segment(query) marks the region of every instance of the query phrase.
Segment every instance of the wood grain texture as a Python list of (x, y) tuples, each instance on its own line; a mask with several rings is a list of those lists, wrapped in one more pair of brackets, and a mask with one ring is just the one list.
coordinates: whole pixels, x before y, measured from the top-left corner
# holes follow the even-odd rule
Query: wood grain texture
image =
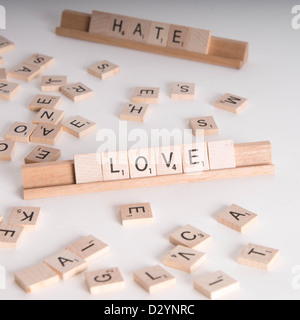
[(188, 52), (183, 50), (168, 48), (145, 43), (119, 39), (97, 34), (88, 33), (91, 19), (91, 14), (88, 14), (67, 10), (62, 13), (61, 25), (56, 30), (57, 35), (111, 45), (147, 52), (164, 55), (172, 57), (185, 59), (239, 69), (248, 61), (248, 52), (249, 44), (245, 42), (215, 37), (211, 37), (208, 55), (195, 52)]

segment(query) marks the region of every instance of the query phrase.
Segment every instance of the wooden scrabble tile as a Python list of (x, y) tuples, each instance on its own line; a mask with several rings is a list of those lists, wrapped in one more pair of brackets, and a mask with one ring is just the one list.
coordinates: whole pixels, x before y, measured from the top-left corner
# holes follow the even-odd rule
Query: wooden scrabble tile
[(195, 84), (193, 83), (182, 83), (176, 82), (172, 84), (171, 97), (172, 99), (181, 100), (194, 100), (195, 98)]
[(217, 220), (220, 223), (234, 230), (235, 231), (242, 233), (246, 232), (252, 225), (256, 223), (258, 219), (258, 215), (247, 210), (234, 204), (230, 207), (224, 210), (218, 215)]
[(209, 170), (209, 164), (207, 147), (207, 143), (205, 142), (199, 142), (197, 143), (185, 144), (182, 146), (183, 150), (182, 152), (183, 156), (183, 167), (184, 173), (188, 174), (189, 173), (193, 173), (207, 171)]
[(32, 111), (38, 111), (42, 109), (56, 109), (61, 105), (62, 99), (60, 96), (56, 96), (42, 95), (39, 94), (34, 97), (29, 106), (29, 109)]
[(108, 33), (109, 36), (112, 37), (122, 39), (128, 39), (129, 33), (129, 29), (131, 20), (132, 19), (126, 16), (112, 14), (110, 18)]
[(140, 270), (134, 273), (134, 280), (144, 289), (145, 289), (148, 293), (153, 294), (176, 285), (176, 278), (160, 266), (153, 266), (155, 267), (151, 267)]
[(11, 161), (13, 157), (15, 151), (16, 145), (17, 144), (13, 141), (5, 140), (0, 140), (0, 161)]
[(97, 128), (97, 124), (85, 118), (78, 115), (76, 116), (71, 118), (63, 122), (63, 130), (68, 133), (78, 138), (82, 138), (87, 135), (96, 130)]
[(125, 282), (118, 268), (112, 268), (110, 269), (105, 269), (97, 271), (91, 272), (85, 274), (86, 283), (91, 294), (93, 295), (106, 293), (121, 290), (125, 288)]
[(0, 81), (7, 81), (7, 73), (5, 68), (0, 68)]
[(212, 237), (209, 235), (190, 225), (181, 228), (170, 235), (169, 240), (172, 244), (177, 245), (175, 246), (180, 245), (184, 246), (188, 248), (195, 249), (197, 250), (206, 246), (212, 241)]
[(61, 150), (53, 148), (47, 147), (49, 146), (43, 146), (39, 145), (34, 148), (31, 153), (27, 155), (24, 160), (25, 164), (41, 163), (48, 162), (52, 162), (57, 160), (61, 155)]
[(178, 174), (183, 173), (182, 149), (182, 147), (178, 145), (179, 146), (170, 146), (160, 147), (155, 149), (156, 155), (156, 163), (157, 175), (165, 175)]
[(43, 124), (39, 124), (34, 131), (30, 137), (30, 142), (34, 143), (43, 144), (53, 145), (56, 144), (56, 143), (63, 131), (61, 125)]
[(25, 61), (23, 63), (30, 65), (32, 65), (42, 69), (43, 70), (47, 69), (49, 67), (53, 64), (54, 64), (55, 60), (54, 58), (43, 54), (35, 53)]
[(237, 261), (239, 264), (258, 269), (266, 271), (270, 271), (274, 265), (275, 264), (277, 263), (280, 258), (280, 251), (275, 249), (273, 249), (258, 245), (254, 244), (249, 244), (243, 251), (238, 258)]
[(128, 156), (127, 151), (121, 151), (119, 152), (112, 152), (102, 153), (101, 155), (102, 159), (102, 163), (103, 175), (104, 181), (109, 181), (118, 180), (129, 179), (130, 176), (129, 173)]
[(94, 10), (93, 10), (90, 24), (89, 28), (89, 32), (106, 36), (108, 32), (108, 29), (110, 25), (111, 14)]
[(148, 39), (150, 26), (151, 22), (147, 20), (132, 18), (131, 21), (129, 28), (129, 33), (128, 40), (140, 42), (147, 42)]
[(103, 80), (104, 80), (113, 76), (119, 73), (120, 71), (120, 67), (117, 65), (113, 63), (106, 60), (104, 60), (91, 67), (88, 69), (88, 73)]
[(72, 84), (61, 88), (61, 92), (70, 99), (75, 102), (81, 101), (87, 99), (88, 99), (94, 96), (94, 92), (89, 88), (83, 84), (79, 82), (79, 83)]
[(96, 260), (109, 252), (110, 249), (108, 245), (103, 242), (92, 235), (85, 237), (73, 243), (66, 248), (66, 249), (75, 254), (79, 257), (84, 260), (88, 263), (90, 263)]
[(211, 31), (201, 29), (191, 28), (190, 27), (189, 34), (189, 38), (188, 43), (186, 47), (186, 50), (190, 52), (194, 52), (204, 54), (208, 54), (210, 45), (211, 35)]
[(154, 220), (152, 209), (150, 203), (139, 203), (141, 204), (122, 205), (120, 208), (121, 217), (122, 223), (123, 226), (128, 227), (147, 224), (152, 224)]
[(223, 110), (231, 112), (236, 114), (242, 111), (248, 104), (248, 99), (235, 95), (227, 93), (215, 102), (215, 107)]
[(0, 81), (0, 99), (2, 100), (11, 101), (12, 98), (17, 94), (21, 87), (20, 85), (15, 83), (3, 81)]
[(169, 267), (177, 269), (185, 272), (192, 273), (202, 265), (206, 260), (206, 254), (193, 249), (188, 248), (183, 246), (177, 246), (177, 247), (173, 249), (170, 253), (165, 256), (163, 260), (163, 264)]
[(132, 101), (136, 103), (144, 103), (155, 104), (159, 103), (159, 100), (160, 88), (148, 88), (138, 87), (134, 89), (133, 98), (132, 96)]
[(27, 123), (15, 122), (10, 128), (6, 134), (4, 139), (11, 140), (17, 142), (21, 142), (28, 143), (30, 142), (30, 138), (37, 126), (34, 124)]
[(13, 78), (19, 80), (30, 82), (36, 78), (41, 74), (42, 71), (43, 70), (38, 67), (24, 63), (22, 63), (14, 68), (8, 72), (8, 77)]
[(223, 272), (219, 271), (214, 273), (207, 275), (195, 280), (194, 284), (194, 288), (208, 298), (212, 300), (219, 299), (233, 292), (237, 291), (240, 287), (240, 283)]
[(15, 49), (15, 44), (9, 40), (2, 36), (0, 36), (0, 54), (2, 54), (12, 50)]
[(103, 181), (103, 177), (102, 164), (101, 154), (93, 153), (95, 154), (89, 154), (75, 155), (74, 158), (75, 173), (76, 179), (76, 183), (78, 184)]
[(59, 92), (63, 86), (64, 87), (67, 86), (67, 76), (52, 75), (48, 75), (46, 76), (42, 76), (41, 85), (41, 91), (46, 92)]
[(32, 267), (26, 269), (15, 273), (14, 278), (16, 282), (25, 292), (30, 293), (34, 293), (46, 288), (54, 285), (59, 283), (59, 276), (50, 267), (43, 263), (36, 266)]
[(150, 109), (149, 104), (134, 103), (127, 103), (123, 109), (120, 115), (120, 119), (122, 120), (140, 122), (144, 122), (148, 114)]
[(32, 123), (37, 124), (52, 124), (57, 125), (61, 123), (64, 117), (64, 111), (58, 110), (54, 110), (46, 109), (42, 108), (37, 114), (32, 122)]
[(12, 249), (16, 249), (18, 246), (24, 233), (24, 228), (20, 226), (13, 225), (9, 225), (1, 224), (0, 227), (0, 248)]
[(25, 230), (31, 231), (35, 231), (36, 229), (37, 224), (39, 220), (41, 209), (40, 207), (14, 207), (11, 212), (8, 223), (11, 225), (14, 225), (24, 227)]
[(152, 177), (157, 175), (156, 166), (156, 160), (155, 151), (156, 150), (153, 148), (148, 149), (129, 150), (128, 155), (130, 171), (130, 175), (131, 179), (147, 177)]
[(194, 136), (218, 135), (219, 131), (218, 127), (213, 117), (212, 116), (209, 116), (205, 117), (199, 117), (190, 119), (190, 126), (193, 131)]
[(212, 170), (236, 168), (235, 155), (234, 142), (231, 140), (226, 140), (224, 141), (212, 141), (207, 143), (209, 156), (210, 168)]
[(187, 47), (189, 39), (189, 28), (184, 26), (172, 25), (170, 25), (169, 36), (167, 44), (167, 47), (175, 49), (180, 49), (184, 50)]
[(156, 22), (152, 21), (150, 25), (149, 34), (147, 42), (149, 44), (159, 46), (166, 47), (167, 45), (169, 35), (170, 25), (165, 23)]
[(65, 280), (69, 279), (78, 274), (84, 271), (88, 268), (88, 263), (73, 253), (67, 250), (64, 250), (64, 251), (57, 254), (49, 258), (48, 258), (43, 262), (45, 263), (50, 267), (59, 275), (60, 279)]

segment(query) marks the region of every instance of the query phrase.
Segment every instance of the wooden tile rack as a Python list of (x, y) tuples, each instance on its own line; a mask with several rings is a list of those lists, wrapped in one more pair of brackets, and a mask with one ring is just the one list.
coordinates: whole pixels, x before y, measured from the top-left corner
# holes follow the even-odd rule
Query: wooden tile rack
[(62, 12), (61, 26), (56, 28), (56, 34), (62, 36), (105, 44), (147, 52), (164, 55), (172, 57), (185, 59), (239, 69), (243, 67), (248, 60), (248, 56), (249, 46), (248, 42), (234, 40), (217, 37), (211, 37), (211, 39), (208, 54), (201, 54), (193, 52), (189, 52), (172, 48), (162, 47), (129, 40), (125, 40), (97, 34), (88, 33), (91, 19), (91, 14), (84, 13), (66, 10)]

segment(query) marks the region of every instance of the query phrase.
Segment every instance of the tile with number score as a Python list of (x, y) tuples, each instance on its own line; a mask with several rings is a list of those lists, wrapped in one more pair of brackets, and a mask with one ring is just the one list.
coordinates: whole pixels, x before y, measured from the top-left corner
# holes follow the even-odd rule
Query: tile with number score
[(39, 163), (56, 161), (61, 155), (61, 150), (47, 146), (38, 145), (26, 156), (24, 160), (25, 164)]
[(88, 288), (91, 294), (95, 295), (98, 294), (106, 293), (121, 290), (125, 288), (125, 282), (122, 275), (121, 274), (120, 270), (117, 268), (112, 268), (108, 269), (105, 269), (97, 271), (89, 272), (85, 274), (85, 277)]
[(120, 117), (121, 120), (131, 121), (140, 122), (144, 122), (150, 110), (149, 105), (150, 104), (132, 103), (127, 103), (121, 112)]
[(113, 76), (119, 73), (120, 71), (120, 67), (117, 65), (113, 63), (106, 60), (104, 60), (91, 67), (88, 69), (88, 73), (103, 80), (104, 80)]
[(97, 130), (97, 124), (81, 116), (77, 115), (77, 116), (71, 118), (63, 122), (63, 130), (68, 133), (78, 138), (82, 138), (94, 131)]
[(57, 141), (61, 135), (63, 130), (61, 125), (43, 124), (38, 124), (36, 128), (30, 137), (30, 142), (35, 143), (42, 144), (55, 145)]
[(34, 231), (35, 231), (40, 217), (41, 209), (40, 207), (14, 207), (11, 212), (8, 222), (10, 225), (14, 225), (24, 227), (25, 230)]
[(35, 53), (25, 61), (23, 62), (26, 64), (32, 65), (42, 69), (43, 70), (47, 69), (49, 67), (53, 64), (54, 64), (55, 60), (54, 58), (43, 54), (37, 53)]
[(42, 71), (43, 70), (38, 67), (24, 63), (23, 63), (10, 70), (8, 73), (8, 77), (23, 81), (30, 82), (36, 78), (41, 74)]
[(32, 111), (38, 111), (43, 108), (46, 109), (56, 109), (61, 105), (62, 99), (61, 97), (57, 96), (41, 95), (39, 94), (35, 96), (29, 105), (29, 109)]
[(206, 117), (202, 117), (194, 118), (190, 119), (190, 126), (193, 131), (194, 136), (213, 135), (218, 135), (219, 131), (218, 127), (213, 117), (212, 116), (208, 116)]
[(165, 289), (172, 287), (176, 285), (176, 278), (171, 274), (165, 270), (165, 269), (158, 265), (158, 266), (151, 267), (140, 270), (134, 273), (134, 279), (136, 283), (137, 283), (145, 290), (150, 294), (153, 294)]
[(34, 124), (25, 123), (15, 122), (10, 128), (6, 134), (4, 139), (11, 140), (17, 142), (29, 143), (31, 135), (32, 135), (37, 126)]
[(150, 87), (149, 88), (143, 87), (136, 87), (133, 94), (132, 101), (136, 103), (144, 103), (155, 104), (159, 103), (160, 88)]
[(35, 124), (50, 124), (57, 125), (61, 123), (64, 117), (64, 111), (60, 110), (53, 110), (42, 108), (37, 114), (33, 120), (32, 123)]
[(198, 279), (194, 281), (194, 288), (201, 293), (211, 300), (215, 300), (221, 298), (226, 295), (236, 291), (240, 289), (240, 283), (223, 272), (219, 271), (208, 275), (203, 276)]
[(248, 210), (234, 204), (228, 208), (227, 208), (220, 213), (217, 218), (217, 221), (222, 224), (230, 228), (235, 231), (242, 233), (246, 232), (248, 229), (256, 223), (258, 219), (258, 215)]
[(41, 91), (46, 92), (56, 92), (60, 91), (62, 87), (67, 86), (67, 76), (53, 75), (48, 75), (46, 76), (42, 76), (41, 85)]
[(21, 87), (20, 85), (15, 83), (3, 81), (1, 81), (0, 84), (0, 99), (3, 100), (7, 101), (11, 101), (14, 96), (18, 93)]
[(179, 100), (194, 100), (195, 98), (195, 84), (193, 83), (181, 83), (177, 82), (172, 84), (171, 97), (172, 99)]
[(0, 227), (0, 248), (11, 249), (16, 249), (19, 245), (25, 230), (24, 227), (21, 226), (1, 224)]
[(227, 93), (215, 102), (215, 106), (216, 108), (231, 112), (237, 114), (243, 110), (248, 104), (248, 99), (235, 95)]
[(89, 88), (85, 85), (83, 83), (79, 82), (80, 83), (77, 83), (65, 86), (61, 88), (61, 90), (62, 94), (63, 94), (74, 102), (77, 102), (88, 99), (94, 96), (94, 92)]
[(280, 258), (280, 251), (275, 249), (273, 249), (258, 245), (254, 244), (249, 244), (243, 251), (239, 256), (237, 262), (242, 265), (266, 271), (270, 271), (275, 264), (277, 263)]
[(0, 161), (11, 161), (13, 157), (15, 151), (16, 145), (17, 144), (13, 141), (5, 140), (0, 140)]
[(122, 225), (126, 227), (130, 226), (134, 226), (148, 224), (152, 224), (154, 220), (152, 209), (150, 203), (139, 203), (141, 204), (123, 205), (120, 208), (120, 209), (122, 224)]
[(176, 231), (170, 235), (169, 240), (172, 244), (176, 245), (180, 245), (197, 250), (206, 246), (212, 241), (212, 237), (209, 235), (194, 227), (190, 225), (181, 228)]

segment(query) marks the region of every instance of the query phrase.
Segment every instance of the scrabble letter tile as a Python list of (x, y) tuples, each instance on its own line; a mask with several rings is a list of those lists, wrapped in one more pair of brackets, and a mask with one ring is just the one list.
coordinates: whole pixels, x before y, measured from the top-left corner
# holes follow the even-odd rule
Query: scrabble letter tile
[(170, 28), (169, 32), (169, 36), (168, 40), (167, 47), (175, 49), (186, 49), (188, 43), (189, 37), (189, 29), (188, 27), (173, 25), (171, 25)]
[(62, 132), (62, 127), (61, 125), (43, 124), (39, 124), (30, 137), (30, 142), (34, 143), (54, 145), (56, 143), (60, 136)]
[(15, 44), (9, 40), (2, 36), (0, 36), (0, 54), (2, 54), (12, 50), (15, 49)]
[(147, 43), (153, 45), (165, 47), (167, 46), (168, 39), (170, 27), (170, 25), (168, 24), (157, 22), (151, 22), (149, 32)]
[(134, 89), (133, 98), (132, 96), (132, 101), (136, 103), (144, 103), (155, 104), (159, 103), (159, 100), (160, 88), (146, 88), (138, 87)]
[(36, 78), (41, 74), (42, 71), (43, 70), (38, 67), (24, 63), (22, 64), (21, 64), (16, 67), (8, 72), (8, 76), (11, 78), (13, 78), (19, 80), (30, 82)]
[(39, 163), (48, 162), (53, 162), (57, 160), (61, 155), (61, 151), (59, 149), (51, 148), (52, 147), (38, 145), (33, 149), (31, 153), (26, 156), (24, 160), (25, 164)]
[(211, 31), (201, 29), (191, 28), (190, 27), (189, 34), (189, 39), (188, 44), (186, 48), (187, 51), (192, 52), (203, 54), (208, 54), (211, 37)]
[(66, 280), (71, 278), (76, 275), (86, 270), (88, 266), (88, 263), (76, 255), (71, 252), (67, 250), (64, 251), (45, 260), (44, 262), (56, 272), (62, 280)]
[(102, 162), (103, 174), (104, 181), (109, 181), (118, 180), (129, 179), (129, 174), (128, 155), (127, 151), (122, 151), (118, 152), (111, 152), (103, 153), (101, 154), (102, 158)]
[(120, 115), (120, 119), (123, 120), (139, 122), (144, 122), (149, 112), (149, 104), (145, 104), (137, 103), (135, 104), (130, 103), (126, 104)]
[(78, 138), (82, 138), (89, 134), (97, 129), (97, 124), (85, 118), (78, 115), (76, 116), (71, 118), (67, 120), (63, 123), (63, 130), (68, 133)]
[(195, 84), (193, 83), (181, 83), (177, 82), (172, 84), (171, 98), (177, 100), (194, 100), (195, 98)]
[(179, 146), (169, 146), (156, 148), (156, 159), (157, 171), (157, 175), (165, 175), (178, 174), (183, 173), (182, 151), (182, 147), (178, 145)]
[(134, 19), (136, 18), (132, 19), (131, 20), (131, 21), (129, 29), (129, 35), (128, 40), (130, 40), (140, 42), (147, 42), (149, 34), (150, 23), (152, 23), (150, 21), (139, 19)]
[(86, 282), (89, 290), (92, 295), (100, 294), (105, 293), (112, 292), (124, 289), (125, 287), (125, 282), (118, 268), (112, 268), (110, 269), (106, 269), (93, 272), (86, 273), (85, 276)]
[(270, 271), (280, 258), (280, 251), (278, 250), (265, 247), (253, 244), (249, 244), (240, 255), (237, 260), (239, 264), (258, 269), (266, 271)]
[(33, 55), (25, 61), (23, 62), (26, 64), (35, 66), (44, 70), (51, 66), (54, 62), (56, 60), (52, 57), (42, 54), (37, 53)]
[(186, 144), (182, 146), (183, 150), (183, 165), (184, 173), (188, 174), (189, 173), (193, 173), (207, 171), (209, 170), (209, 164), (207, 147), (207, 143), (205, 142), (198, 142), (200, 143), (196, 143)]
[(82, 101), (83, 100), (88, 99), (94, 96), (94, 92), (89, 88), (83, 84), (79, 82), (79, 83), (72, 84), (61, 88), (61, 92), (70, 99), (74, 102)]
[(15, 83), (9, 82), (5, 82), (1, 81), (0, 84), (0, 99), (2, 100), (11, 101), (13, 97), (17, 94), (21, 87), (20, 85)]
[(74, 157), (74, 161), (76, 181), (77, 184), (96, 182), (104, 181), (103, 180), (102, 163), (101, 154), (97, 153), (93, 154), (89, 154), (75, 155)]
[(240, 283), (221, 271), (219, 271), (214, 273), (204, 276), (198, 279), (194, 283), (194, 288), (208, 298), (212, 300), (219, 299), (226, 295), (236, 291), (240, 289)]
[(248, 99), (227, 93), (222, 97), (216, 101), (215, 106), (217, 108), (234, 113), (236, 114), (243, 110), (248, 104)]
[(110, 25), (110, 20), (111, 16), (110, 14), (94, 10), (92, 13), (92, 15), (90, 24), (89, 28), (89, 32), (106, 36), (108, 32), (108, 29)]
[(121, 215), (122, 225), (126, 227), (148, 224), (152, 224), (154, 220), (150, 203), (140, 203), (142, 204), (123, 205), (121, 206), (120, 211)]
[(34, 293), (41, 290), (56, 284), (59, 283), (59, 276), (49, 267), (43, 263), (38, 265), (15, 273), (14, 278), (16, 282), (25, 292), (30, 293)]
[(111, 15), (109, 26), (108, 36), (121, 39), (128, 39), (129, 34), (129, 30), (131, 19), (131, 18), (125, 16), (119, 15)]
[(57, 109), (60, 105), (62, 101), (62, 98), (58, 96), (38, 95), (36, 95), (31, 102), (29, 106), (29, 109), (32, 111), (38, 111), (43, 108), (46, 109)]
[(36, 230), (36, 227), (40, 216), (41, 208), (39, 207), (14, 207), (11, 212), (9, 219), (9, 223), (10, 225), (14, 225), (24, 227), (25, 230), (34, 231)]
[(172, 287), (176, 285), (176, 278), (160, 266), (156, 266), (152, 267), (149, 267), (134, 273), (134, 280), (144, 289), (150, 294), (153, 294), (165, 289)]
[(12, 225), (7, 225), (1, 224), (0, 227), (0, 248), (15, 249), (17, 248), (20, 242), (24, 232), (24, 228), (20, 226)]
[(236, 205), (232, 205), (232, 206), (226, 209), (219, 214), (217, 218), (217, 221), (222, 224), (234, 230), (235, 231), (242, 233), (246, 232), (252, 225), (256, 223), (258, 219), (258, 215)]
[(207, 116), (209, 117), (202, 117), (194, 118), (190, 119), (190, 126), (193, 131), (194, 136), (218, 135), (219, 131), (218, 127), (213, 117), (211, 116)]
[(79, 257), (84, 260), (88, 263), (90, 263), (96, 260), (109, 252), (110, 249), (109, 246), (95, 237), (91, 235), (90, 235), (75, 242), (68, 246), (66, 249), (75, 254)]
[(48, 75), (47, 76), (43, 76), (41, 82), (41, 91), (46, 92), (56, 92), (61, 90), (61, 88), (67, 86), (67, 76)]
[(51, 124), (56, 125), (60, 124), (64, 117), (64, 111), (58, 110), (51, 110), (42, 108), (35, 117), (32, 123), (37, 124)]
[(16, 142), (20, 142), (29, 143), (31, 135), (33, 133), (37, 126), (34, 124), (25, 123), (15, 122), (10, 128), (6, 134), (4, 139), (11, 140)]
[(176, 248), (172, 250), (169, 254), (165, 256), (163, 260), (163, 264), (169, 267), (177, 269), (185, 272), (192, 273), (202, 265), (206, 260), (206, 254), (193, 249), (188, 248), (183, 246), (177, 246)]
[(0, 161), (11, 161), (13, 157), (15, 150), (16, 144), (14, 141), (4, 140), (0, 140)]
[(172, 234), (170, 235), (169, 240), (172, 244), (177, 245), (175, 246), (180, 245), (184, 246), (188, 248), (195, 249), (197, 250), (206, 246), (211, 242), (212, 238), (212, 237), (196, 228), (190, 225), (184, 226), (186, 227), (181, 228)]
[(130, 172), (130, 176), (133, 180), (135, 178), (152, 177), (157, 175), (156, 166), (156, 164), (155, 149), (150, 148), (150, 149), (129, 150), (128, 153)]
[(117, 65), (110, 62), (106, 60), (104, 60), (91, 67), (88, 69), (88, 73), (103, 80), (104, 80), (113, 76), (119, 73), (120, 71), (120, 67)]
[(236, 168), (235, 153), (234, 142), (231, 140), (227, 140), (225, 141), (216, 141), (208, 142), (208, 148), (210, 167), (211, 170), (225, 169)]

